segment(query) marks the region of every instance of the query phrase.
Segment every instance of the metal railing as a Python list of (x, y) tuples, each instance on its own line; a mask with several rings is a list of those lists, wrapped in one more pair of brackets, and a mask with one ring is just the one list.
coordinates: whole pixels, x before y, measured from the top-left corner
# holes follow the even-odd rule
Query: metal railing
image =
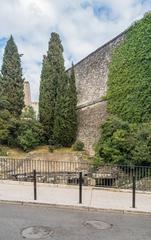
[(118, 188), (123, 189), (131, 189), (133, 184), (133, 178), (135, 175), (136, 181), (136, 189), (138, 190), (147, 191), (151, 191), (151, 167), (147, 166), (128, 166), (120, 165), (122, 166), (112, 165), (102, 165), (95, 171), (92, 170), (91, 174), (92, 179), (95, 179), (95, 186), (100, 187)]
[(43, 182), (55, 184), (78, 184), (78, 173), (81, 171), (88, 171), (89, 165), (88, 163), (84, 162), (74, 162), (54, 161), (40, 160), (22, 159), (0, 158), (0, 179), (3, 180), (8, 180), (29, 181), (33, 181), (33, 170), (36, 170), (36, 174), (37, 182)]
[(97, 169), (92, 165), (85, 162), (75, 162), (53, 161), (42, 160), (20, 159), (13, 159), (1, 157), (0, 160), (0, 180), (5, 180), (28, 181), (33, 181), (33, 170), (36, 170), (36, 178), (37, 182), (49, 183), (54, 184), (62, 184), (79, 185), (79, 172), (82, 172), (83, 181), (83, 185), (87, 186), (102, 187), (108, 188), (131, 189), (133, 182), (134, 175), (136, 179), (136, 189), (144, 191), (151, 191), (151, 167), (145, 166), (130, 166), (100, 165)]

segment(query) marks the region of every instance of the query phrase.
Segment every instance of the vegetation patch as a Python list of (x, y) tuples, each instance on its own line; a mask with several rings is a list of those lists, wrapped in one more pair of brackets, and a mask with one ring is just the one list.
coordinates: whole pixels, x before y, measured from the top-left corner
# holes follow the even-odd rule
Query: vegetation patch
[(109, 67), (108, 92), (107, 91), (108, 109), (109, 113), (118, 116), (118, 117), (131, 123), (134, 122), (134, 123), (149, 122), (151, 119), (151, 13), (148, 13), (143, 19), (137, 22), (131, 26), (127, 33), (125, 37), (125, 41), (118, 47), (115, 50), (112, 57), (112, 61)]
[(72, 149), (75, 151), (83, 151), (84, 147), (84, 143), (82, 141), (78, 140), (72, 145)]
[(126, 34), (125, 39), (113, 52), (112, 61), (109, 66), (109, 70), (108, 89), (106, 98), (108, 103), (107, 107), (109, 115), (109, 119), (101, 126), (101, 135), (96, 147), (96, 163), (100, 163), (100, 161), (107, 162), (107, 163), (144, 165), (151, 164), (151, 89), (151, 23), (151, 13), (147, 13), (143, 19), (137, 22), (130, 27)]

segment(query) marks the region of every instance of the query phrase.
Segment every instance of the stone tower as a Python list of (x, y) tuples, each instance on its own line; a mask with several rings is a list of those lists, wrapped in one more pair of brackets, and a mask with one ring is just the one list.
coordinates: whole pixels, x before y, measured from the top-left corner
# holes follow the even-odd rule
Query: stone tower
[(32, 105), (31, 98), (30, 85), (28, 81), (24, 81), (24, 101), (25, 107), (30, 106)]

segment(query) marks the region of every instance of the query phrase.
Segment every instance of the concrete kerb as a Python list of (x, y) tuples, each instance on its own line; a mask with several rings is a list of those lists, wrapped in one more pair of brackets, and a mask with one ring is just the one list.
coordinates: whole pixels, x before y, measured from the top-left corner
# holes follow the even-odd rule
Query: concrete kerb
[(120, 214), (124, 214), (129, 215), (127, 214), (134, 215), (146, 215), (151, 216), (151, 212), (139, 211), (135, 209), (130, 210), (126, 210), (112, 209), (99, 208), (83, 206), (79, 205), (80, 206), (72, 205), (54, 204), (46, 203), (42, 203), (35, 201), (28, 202), (22, 201), (18, 201), (4, 200), (0, 200), (0, 204), (6, 204), (17, 205), (31, 207), (29, 206), (36, 207), (46, 207), (51, 208), (64, 209), (68, 209), (78, 211), (98, 212), (115, 213)]

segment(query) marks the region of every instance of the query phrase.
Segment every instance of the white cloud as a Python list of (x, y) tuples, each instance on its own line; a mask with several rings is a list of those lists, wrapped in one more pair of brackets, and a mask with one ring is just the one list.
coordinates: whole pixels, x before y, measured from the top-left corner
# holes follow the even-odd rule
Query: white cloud
[[(151, 8), (151, 1), (149, 0), (144, 1), (138, 0), (128, 0), (124, 1), (118, 0), (57, 0), (0, 0), (0, 7), (1, 11), (0, 16), (0, 38), (7, 37), (11, 34), (13, 34), (19, 50), (19, 52), (24, 54), (22, 58), (25, 79), (30, 80), (33, 100), (38, 99), (38, 93), (41, 68), (41, 64), (43, 56), (46, 53), (51, 32), (56, 30), (62, 37), (65, 52), (66, 67), (70, 66), (72, 60), (76, 62), (119, 33), (124, 30), (135, 20), (141, 17), (147, 11)], [(93, 10), (101, 7), (105, 7), (106, 11), (95, 14)], [(0, 47), (0, 56), (2, 60), (3, 49)]]

